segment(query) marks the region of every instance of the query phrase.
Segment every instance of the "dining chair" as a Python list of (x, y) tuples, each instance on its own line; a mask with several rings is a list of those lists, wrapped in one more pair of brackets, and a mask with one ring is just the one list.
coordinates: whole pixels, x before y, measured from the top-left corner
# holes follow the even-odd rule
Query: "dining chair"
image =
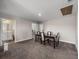
[(43, 43), (45, 38), (45, 33), (43, 32), (41, 32), (41, 37)]
[[(50, 31), (48, 31), (47, 34), (47, 36), (50, 36), (54, 34)], [(47, 38), (44, 40), (48, 42), (48, 44), (50, 44), (50, 39), (53, 40), (51, 38)]]
[(41, 32), (39, 31), (36, 32), (38, 33), (36, 34), (41, 35)]
[(40, 41), (42, 44), (42, 40), (41, 33), (40, 31), (37, 31), (36, 37), (36, 41)]
[(37, 31), (35, 34), (35, 41), (38, 41), (39, 37), (38, 35), (40, 35), (40, 31)]
[(49, 36), (51, 36), (53, 33), (50, 31), (48, 31), (47, 34)]
[(55, 38), (55, 43), (57, 47), (59, 45), (60, 33), (58, 32)]

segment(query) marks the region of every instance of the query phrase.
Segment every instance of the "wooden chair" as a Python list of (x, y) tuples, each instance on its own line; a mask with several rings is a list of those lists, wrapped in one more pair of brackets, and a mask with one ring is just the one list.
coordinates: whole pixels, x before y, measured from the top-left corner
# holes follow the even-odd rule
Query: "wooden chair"
[[(45, 41), (44, 41), (46, 44), (46, 40), (50, 46), (50, 38), (45, 38)], [(47, 36), (51, 36), (52, 34), (51, 30), (50, 32), (49, 30), (47, 33)]]
[(36, 32), (38, 33), (36, 34), (41, 35), (41, 32), (39, 31)]
[(41, 32), (41, 37), (43, 43), (45, 38), (45, 33), (43, 32)]
[(41, 33), (39, 30), (35, 36), (35, 41), (40, 41), (42, 44), (42, 40)]
[(60, 33), (58, 32), (55, 38), (55, 43), (57, 47), (59, 45)]
[(49, 30), (47, 33), (48, 36), (51, 36), (52, 34), (51, 30), (50, 32)]
[[(47, 36), (51, 36), (52, 34), (51, 30), (50, 32), (49, 30), (47, 33)], [(50, 44), (50, 38), (47, 38), (48, 43)]]
[(60, 33), (58, 32), (56, 36), (52, 39), (49, 39), (49, 40), (50, 45), (53, 41), (53, 44), (54, 48), (58, 46), (59, 44)]

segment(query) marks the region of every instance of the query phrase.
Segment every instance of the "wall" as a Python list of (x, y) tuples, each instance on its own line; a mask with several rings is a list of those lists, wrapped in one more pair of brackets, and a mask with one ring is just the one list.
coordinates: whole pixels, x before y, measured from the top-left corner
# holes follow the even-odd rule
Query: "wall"
[(76, 16), (76, 47), (78, 51), (78, 16)]
[(16, 22), (16, 42), (25, 40), (32, 39), (32, 23), (33, 22), (22, 19), (17, 19)]
[(47, 21), (43, 23), (44, 27), (44, 31), (47, 32), (47, 31), (51, 31), (55, 34), (58, 32), (60, 32), (61, 37), (60, 38), (61, 41), (67, 42), (75, 44), (76, 36), (77, 32), (76, 34), (76, 22), (77, 18), (76, 20), (75, 16), (70, 15), (68, 16), (63, 16), (62, 18), (50, 20), (51, 21)]
[(2, 29), (1, 26), (2, 22), (1, 24), (1, 19), (0, 22), (0, 47), (2, 45), (1, 34)]

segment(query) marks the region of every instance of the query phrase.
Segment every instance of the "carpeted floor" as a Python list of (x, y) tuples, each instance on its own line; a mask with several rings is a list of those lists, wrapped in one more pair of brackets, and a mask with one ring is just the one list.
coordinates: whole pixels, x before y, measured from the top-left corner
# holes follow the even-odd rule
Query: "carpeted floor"
[(30, 40), (28, 41), (21, 42), (19, 43), (15, 43), (9, 44), (9, 51), (4, 54), (4, 52), (0, 57), (0, 59), (77, 59), (77, 52), (74, 46), (74, 45), (69, 44), (65, 43), (60, 43), (59, 48), (58, 46), (55, 50), (52, 45), (50, 47), (48, 44), (44, 45), (39, 43), (40, 42), (35, 42), (34, 40)]

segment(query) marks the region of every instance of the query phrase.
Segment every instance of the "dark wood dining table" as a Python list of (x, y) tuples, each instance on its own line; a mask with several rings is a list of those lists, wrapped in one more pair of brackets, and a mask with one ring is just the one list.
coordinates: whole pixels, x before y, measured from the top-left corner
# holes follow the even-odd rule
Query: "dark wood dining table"
[[(50, 41), (51, 38), (53, 41), (53, 45), (54, 49), (56, 46), (55, 39), (56, 35), (50, 35), (52, 36), (44, 35), (44, 44), (45, 46), (45, 42), (48, 37)], [(35, 34), (35, 41), (39, 40), (37, 38), (37, 37), (41, 37), (41, 42), (42, 44), (42, 39), (41, 35)]]

